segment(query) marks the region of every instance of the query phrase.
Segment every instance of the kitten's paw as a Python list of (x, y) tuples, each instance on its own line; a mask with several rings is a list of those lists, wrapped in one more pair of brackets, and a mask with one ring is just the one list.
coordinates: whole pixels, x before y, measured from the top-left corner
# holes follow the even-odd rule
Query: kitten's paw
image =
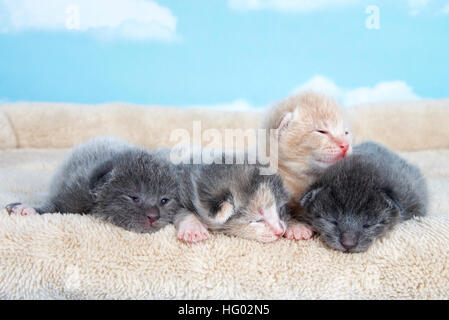
[(12, 204), (8, 204), (5, 208), (10, 215), (19, 215), (26, 216), (38, 214), (36, 210), (34, 208), (26, 206), (21, 203), (10, 203)]
[(306, 240), (310, 239), (313, 235), (313, 231), (311, 227), (305, 224), (297, 222), (290, 222), (287, 227), (287, 229), (284, 235), (287, 239), (294, 240)]
[(193, 215), (187, 217), (180, 223), (178, 231), (178, 235), (177, 235), (179, 239), (188, 242), (197, 242), (209, 239), (209, 233), (205, 226)]

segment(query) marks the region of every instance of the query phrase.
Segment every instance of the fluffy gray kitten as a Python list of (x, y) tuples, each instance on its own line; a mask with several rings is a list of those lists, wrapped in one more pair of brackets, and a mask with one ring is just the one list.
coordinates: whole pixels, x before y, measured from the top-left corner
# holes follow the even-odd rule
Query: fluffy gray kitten
[(178, 194), (178, 180), (171, 164), (156, 153), (140, 148), (118, 139), (110, 137), (99, 137), (82, 144), (75, 148), (52, 179), (49, 195), (40, 207), (32, 208), (18, 203), (14, 203), (7, 206), (7, 210), (11, 213), (26, 215), (36, 213), (40, 214), (57, 212), (68, 213), (80, 213), (91, 214), (128, 230), (141, 233), (146, 232), (153, 232), (172, 222), (176, 213), (179, 209)]
[[(266, 242), (274, 241), (284, 234), (288, 218), (286, 205), (289, 198), (288, 194), (284, 187), (282, 179), (279, 175), (260, 175), (261, 166), (249, 164), (221, 164), (214, 163), (197, 165), (183, 164), (178, 166), (182, 182), (181, 186), (180, 197), (183, 208), (180, 214), (176, 216), (175, 225), (178, 230), (178, 237), (183, 241), (194, 242), (207, 239), (209, 235), (208, 230), (216, 231), (243, 238)], [(222, 159), (224, 163), (224, 153)]]
[(321, 237), (324, 242), (332, 248), (346, 252), (361, 252), (367, 250), (376, 238), (383, 236), (398, 223), (416, 216), (425, 216), (428, 200), (427, 185), (418, 168), (408, 163), (400, 157), (381, 145), (371, 142), (366, 142), (355, 147), (353, 155), (346, 157), (330, 167), (323, 174), (309, 189), (301, 198), (301, 204), (306, 210), (305, 219)]

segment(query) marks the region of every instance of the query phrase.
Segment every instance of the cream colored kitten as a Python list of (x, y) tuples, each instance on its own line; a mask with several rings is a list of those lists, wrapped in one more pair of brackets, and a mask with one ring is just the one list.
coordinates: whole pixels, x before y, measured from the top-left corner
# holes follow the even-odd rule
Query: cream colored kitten
[(279, 129), (272, 137), (278, 141), (278, 154), (270, 156), (272, 161), (277, 160), (278, 172), (283, 178), (287, 189), (291, 196), (290, 205), (292, 215), (297, 218), (291, 220), (284, 236), (290, 239), (308, 239), (314, 234), (309, 226), (297, 221), (301, 219), (302, 208), (299, 204), (299, 199), (306, 189), (319, 175), (324, 169), (352, 152), (352, 138), (343, 116), (342, 109), (337, 101), (328, 96), (312, 92), (304, 92), (304, 93), (292, 96), (276, 104), (268, 113), (263, 127), (269, 129)]

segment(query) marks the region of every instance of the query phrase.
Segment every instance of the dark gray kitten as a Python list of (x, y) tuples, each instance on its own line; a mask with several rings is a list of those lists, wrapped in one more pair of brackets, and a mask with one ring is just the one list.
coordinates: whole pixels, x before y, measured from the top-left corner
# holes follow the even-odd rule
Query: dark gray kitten
[(136, 232), (153, 232), (172, 222), (176, 213), (179, 209), (178, 194), (178, 181), (172, 165), (156, 153), (142, 149), (115, 138), (101, 137), (82, 144), (75, 148), (68, 158), (55, 175), (51, 183), (49, 196), (42, 205), (36, 208), (27, 207), (19, 203), (9, 204), (6, 209), (11, 213), (26, 215), (36, 213), (40, 214), (57, 212), (68, 213), (80, 213), (91, 214), (128, 230)]
[(367, 250), (376, 238), (383, 236), (398, 223), (416, 216), (425, 216), (428, 200), (428, 193), (426, 183), (418, 168), (408, 163), (400, 157), (382, 146), (372, 142), (366, 142), (355, 147), (353, 155), (346, 157), (330, 167), (323, 174), (309, 189), (301, 198), (301, 204), (306, 210), (305, 219), (321, 237), (324, 242), (332, 248), (346, 252), (361, 252)]
[(175, 225), (178, 230), (178, 237), (185, 241), (194, 242), (208, 239), (208, 230), (221, 232), (243, 238), (266, 242), (274, 241), (284, 234), (288, 218), (286, 207), (289, 197), (280, 175), (260, 175), (261, 166), (248, 164), (220, 164), (214, 163), (210, 164), (193, 165), (185, 164), (178, 166), (182, 182), (180, 195), (182, 204), (184, 208), (176, 218)]

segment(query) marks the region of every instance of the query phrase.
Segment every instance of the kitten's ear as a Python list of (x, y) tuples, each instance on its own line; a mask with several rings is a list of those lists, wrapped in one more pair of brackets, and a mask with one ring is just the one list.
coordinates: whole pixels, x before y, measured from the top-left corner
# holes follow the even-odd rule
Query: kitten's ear
[(282, 135), (288, 127), (290, 123), (294, 120), (300, 119), (299, 118), (299, 109), (298, 107), (292, 112), (288, 112), (283, 115), (282, 115), (274, 129), (276, 130), (275, 137), (278, 141), (279, 141)]
[(111, 161), (106, 161), (96, 167), (92, 172), (89, 178), (89, 188), (90, 192), (95, 199), (104, 185), (109, 181), (110, 181), (113, 176), (114, 163), (110, 160)]
[(287, 202), (286, 204), (282, 205), (279, 210), (279, 217), (282, 219), (287, 218), (285, 217), (289, 217), (290, 214), (288, 204)]
[(389, 203), (392, 208), (396, 208), (400, 214), (404, 209), (403, 208), (403, 207), (399, 201), (398, 197), (397, 196), (394, 192), (394, 191), (389, 188), (385, 188), (382, 190), (382, 194), (386, 202)]
[(230, 218), (234, 215), (234, 207), (231, 202), (225, 201), (223, 201), (218, 211), (216, 211), (215, 215), (213, 218), (216, 222), (221, 224), (226, 222)]
[(307, 208), (311, 202), (315, 199), (319, 192), (320, 192), (325, 188), (323, 187), (316, 187), (318, 188), (311, 189), (304, 194), (300, 199), (300, 203), (302, 207)]
[(208, 200), (208, 205), (210, 208), (209, 212), (212, 219), (213, 219), (218, 223), (225, 223), (230, 217), (234, 215), (234, 207), (233, 202), (234, 204), (232, 193), (228, 190), (227, 190), (220, 196), (215, 197)]

